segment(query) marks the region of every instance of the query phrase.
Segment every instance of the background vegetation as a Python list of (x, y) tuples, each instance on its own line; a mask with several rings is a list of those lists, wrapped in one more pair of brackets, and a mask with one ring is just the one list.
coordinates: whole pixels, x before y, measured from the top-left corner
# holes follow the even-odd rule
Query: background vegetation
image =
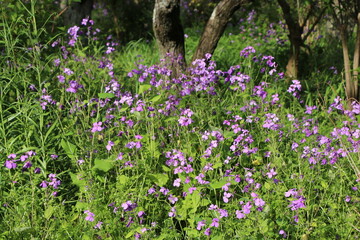
[[(171, 78), (171, 72), (160, 58), (149, 26), (128, 31), (126, 24), (114, 25), (114, 19), (106, 18), (106, 10), (111, 17), (117, 8), (104, 1), (97, 2), (92, 17), (74, 26), (62, 26), (58, 5), (52, 2), (20, 1), (3, 1), (1, 8), (0, 43), (0, 157), (3, 165), (0, 169), (0, 239), (278, 239), (358, 239), (360, 234), (359, 181), (360, 104), (346, 100), (340, 40), (325, 18), (307, 41), (310, 51), (302, 51), (299, 79), (285, 77), (289, 49), (288, 30), (278, 6), (272, 1), (257, 5), (249, 5), (235, 14), (211, 58), (196, 60), (177, 78)], [(197, 44), (204, 24), (216, 3), (211, 1), (182, 2), (182, 17), (185, 28), (186, 59), (190, 59)], [(143, 7), (141, 24), (151, 17), (151, 7)], [(355, 31), (349, 38), (350, 49), (355, 48)]]

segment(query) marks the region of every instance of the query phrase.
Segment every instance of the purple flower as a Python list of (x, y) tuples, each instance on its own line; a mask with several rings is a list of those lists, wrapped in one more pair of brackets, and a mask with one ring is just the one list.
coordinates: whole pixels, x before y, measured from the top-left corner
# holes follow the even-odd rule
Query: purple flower
[(171, 191), (169, 189), (162, 187), (161, 187), (159, 191), (165, 195), (166, 195)]
[(250, 201), (248, 202), (244, 205), (243, 205), (242, 209), (244, 214), (249, 214), (251, 211), (252, 206)]
[(292, 84), (293, 82), (292, 86), (291, 84), (287, 91), (288, 92), (294, 94), (292, 95), (298, 98), (300, 97), (298, 90), (299, 91), (301, 91), (301, 86), (300, 81), (296, 80), (292, 80)]
[(265, 201), (264, 201), (260, 198), (254, 198), (254, 202), (255, 206), (260, 207), (264, 206), (265, 205)]
[(103, 222), (99, 221), (98, 222), (94, 227), (94, 229), (101, 229), (101, 224), (102, 226)]
[(227, 217), (228, 217), (228, 213), (227, 210), (223, 209), (219, 209), (217, 210), (220, 215), (220, 218)]
[(48, 185), (47, 186), (48, 182), (46, 181), (42, 181), (40, 185), (39, 186), (43, 188), (46, 188)]
[(285, 238), (287, 237), (287, 233), (283, 230), (280, 230), (279, 233), (279, 235), (282, 235), (284, 239)]
[(57, 77), (59, 82), (62, 83), (66, 82), (65, 81), (65, 77), (62, 75), (58, 75)]
[(67, 68), (64, 68), (63, 72), (67, 75), (69, 76), (73, 74), (74, 73), (71, 69)]
[(94, 220), (95, 214), (89, 211), (90, 210), (85, 210), (84, 212), (87, 216), (85, 218), (86, 222), (87, 221), (93, 222)]
[(144, 211), (139, 211), (137, 215), (138, 215), (138, 217), (142, 218), (146, 215)]
[(316, 107), (318, 106), (307, 106), (306, 104), (306, 109), (305, 113), (308, 114), (312, 114), (312, 111), (318, 108)]
[(14, 169), (18, 166), (17, 165), (13, 160), (8, 161), (10, 160), (6, 160), (4, 166), (9, 169)]
[(268, 172), (265, 174), (269, 177), (267, 178), (271, 178), (277, 175), (277, 173), (272, 167), (269, 172)]
[(107, 150), (110, 151), (112, 147), (113, 145), (114, 147), (114, 142), (110, 141), (108, 141), (108, 143), (106, 147)]
[(130, 211), (136, 208), (137, 206), (137, 204), (135, 203), (130, 202), (132, 201), (126, 201), (124, 204), (123, 202), (121, 206), (125, 212)]
[(33, 164), (29, 161), (28, 161), (23, 165), (23, 169), (26, 169), (31, 167), (32, 165)]
[(206, 225), (205, 220), (201, 220), (203, 221), (199, 221), (197, 224), (197, 225), (196, 229), (200, 231), (205, 225)]
[(204, 231), (204, 233), (206, 236), (210, 236), (211, 234), (211, 230), (212, 229), (208, 228)]
[(175, 204), (178, 200), (179, 199), (171, 194), (170, 195), (168, 198), (168, 200), (169, 200), (171, 204)]
[(94, 124), (93, 122), (93, 127), (91, 131), (91, 132), (95, 133), (93, 132), (99, 132), (103, 130), (103, 127), (100, 126), (102, 126), (102, 122), (95, 122)]
[(246, 47), (240, 52), (240, 56), (242, 56), (246, 58), (252, 53), (255, 53), (256, 51), (252, 46), (248, 46)]
[(86, 26), (89, 20), (88, 16), (87, 18), (82, 19), (81, 25), (82, 25)]
[(224, 192), (223, 200), (226, 204), (227, 203), (229, 202), (229, 198), (233, 196), (231, 193)]
[(239, 219), (245, 218), (245, 214), (243, 214), (243, 212), (239, 210), (236, 210), (236, 217)]
[(182, 179), (178, 178), (174, 180), (173, 185), (173, 186), (178, 187), (180, 187), (181, 180)]
[(170, 212), (168, 214), (169, 217), (175, 217), (176, 215), (176, 208), (174, 207), (172, 207)]
[(193, 123), (192, 119), (190, 118), (186, 118), (188, 117), (181, 116), (178, 121), (180, 126), (187, 126), (191, 124), (192, 123)]
[(212, 224), (211, 222), (210, 227), (219, 227), (219, 219), (217, 218), (213, 218), (212, 220)]

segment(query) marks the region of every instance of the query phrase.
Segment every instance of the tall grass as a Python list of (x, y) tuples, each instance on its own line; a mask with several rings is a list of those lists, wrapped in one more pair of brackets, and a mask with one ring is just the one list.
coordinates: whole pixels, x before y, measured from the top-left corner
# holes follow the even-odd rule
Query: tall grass
[[(0, 34), (4, 40), (0, 42), (2, 72), (0, 90), (0, 155), (4, 165), (0, 169), (0, 193), (1, 239), (234, 239), (329, 239), (334, 238), (355, 239), (359, 237), (358, 189), (359, 185), (359, 104), (354, 103), (352, 110), (344, 109), (342, 98), (343, 93), (339, 75), (332, 72), (313, 73), (311, 79), (286, 82), (276, 61), (266, 49), (283, 48), (274, 45), (278, 35), (270, 36), (257, 47), (253, 37), (240, 33), (226, 34), (210, 62), (207, 66), (204, 59), (196, 61), (181, 78), (170, 79), (170, 70), (158, 63), (156, 44), (140, 41), (120, 47), (112, 39), (97, 32), (91, 21), (51, 37), (43, 27), (38, 27), (34, 5), (18, 5), (23, 15), (13, 19), (3, 18)], [(199, 37), (187, 30), (187, 59), (191, 59), (191, 52)], [(323, 80), (328, 87), (320, 91)]]

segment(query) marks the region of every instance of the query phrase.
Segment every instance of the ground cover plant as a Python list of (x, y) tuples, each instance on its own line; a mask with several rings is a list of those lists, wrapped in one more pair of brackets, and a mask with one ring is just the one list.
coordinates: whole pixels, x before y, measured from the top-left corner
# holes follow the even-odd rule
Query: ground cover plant
[[(153, 44), (138, 42), (129, 47), (118, 51), (118, 43), (109, 36), (104, 36), (93, 21), (88, 19), (48, 39), (43, 28), (37, 28), (34, 8), (26, 8), (26, 18), (19, 16), (3, 22), (2, 37), (0, 100), (0, 154), (2, 161), (0, 172), (0, 193), (1, 239), (269, 239), (359, 239), (360, 220), (358, 187), (360, 183), (359, 158), (360, 131), (359, 126), (360, 105), (354, 101), (350, 106), (340, 97), (343, 93), (338, 75), (330, 71), (322, 76), (330, 87), (323, 91), (321, 100), (311, 95), (306, 80), (285, 80), (276, 58), (265, 52), (267, 40), (272, 46), (280, 35), (270, 34), (257, 45), (252, 35), (246, 35), (250, 40), (239, 49), (220, 47), (213, 57), (221, 62), (220, 66), (209, 55), (190, 64), (187, 70), (177, 78), (171, 78), (171, 72), (157, 55), (151, 57)], [(236, 38), (247, 38), (235, 32), (221, 41), (241, 42)], [(221, 61), (225, 56), (231, 49), (234, 56), (227, 62)], [(188, 45), (194, 37), (189, 33)], [(252, 24), (249, 18), (246, 24)]]

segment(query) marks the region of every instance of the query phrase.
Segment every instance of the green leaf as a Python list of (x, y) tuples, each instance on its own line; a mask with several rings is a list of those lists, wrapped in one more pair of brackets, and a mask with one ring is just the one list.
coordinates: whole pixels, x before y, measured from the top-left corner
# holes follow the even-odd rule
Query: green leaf
[(138, 95), (139, 93), (139, 95), (148, 90), (153, 86), (149, 84), (143, 84), (145, 85), (140, 85)]
[(94, 165), (93, 169), (98, 169), (103, 171), (106, 172), (108, 171), (113, 167), (114, 163), (112, 159), (95, 159)]
[(64, 150), (69, 158), (73, 159), (76, 158), (76, 153), (77, 149), (75, 145), (70, 143), (71, 142), (65, 141), (63, 138), (61, 141), (61, 146)]
[(86, 202), (82, 202), (78, 201), (75, 206), (77, 209), (82, 210), (86, 210), (88, 208), (88, 204)]
[(137, 228), (130, 231), (125, 237), (125, 238), (129, 238), (133, 236), (134, 236), (134, 235), (136, 232), (139, 233), (141, 232), (141, 227), (137, 227)]
[(225, 185), (228, 181), (226, 179), (222, 179), (222, 180), (215, 182), (211, 183), (210, 186), (211, 187), (214, 189), (216, 189), (220, 188)]
[(156, 103), (157, 102), (161, 99), (162, 96), (160, 95), (158, 95), (156, 96), (151, 99), (150, 98), (150, 102)]
[(120, 112), (124, 112), (128, 110), (128, 107), (123, 107), (118, 111)]
[(98, 96), (100, 99), (113, 98), (116, 96), (112, 93), (98, 93)]
[(192, 238), (195, 238), (200, 237), (200, 234), (198, 230), (191, 228), (186, 227), (186, 228), (183, 229), (185, 230), (187, 235)]
[(48, 219), (46, 220), (51, 219), (49, 218), (53, 215), (55, 208), (52, 206), (47, 206), (49, 207), (45, 210), (44, 215), (45, 219)]
[(169, 178), (167, 174), (149, 174), (148, 177), (158, 185), (161, 187), (165, 185), (167, 182)]
[(117, 179), (118, 181), (117, 182), (122, 185), (124, 185), (129, 181), (129, 177), (125, 175), (120, 175), (120, 177), (119, 175)]
[(169, 172), (172, 170), (170, 168), (164, 165), (162, 165), (162, 168), (164, 172)]
[(69, 174), (71, 178), (73, 184), (74, 184), (81, 188), (82, 186), (83, 188), (86, 184), (86, 181), (80, 178), (79, 175), (73, 174), (75, 173), (70, 172)]

